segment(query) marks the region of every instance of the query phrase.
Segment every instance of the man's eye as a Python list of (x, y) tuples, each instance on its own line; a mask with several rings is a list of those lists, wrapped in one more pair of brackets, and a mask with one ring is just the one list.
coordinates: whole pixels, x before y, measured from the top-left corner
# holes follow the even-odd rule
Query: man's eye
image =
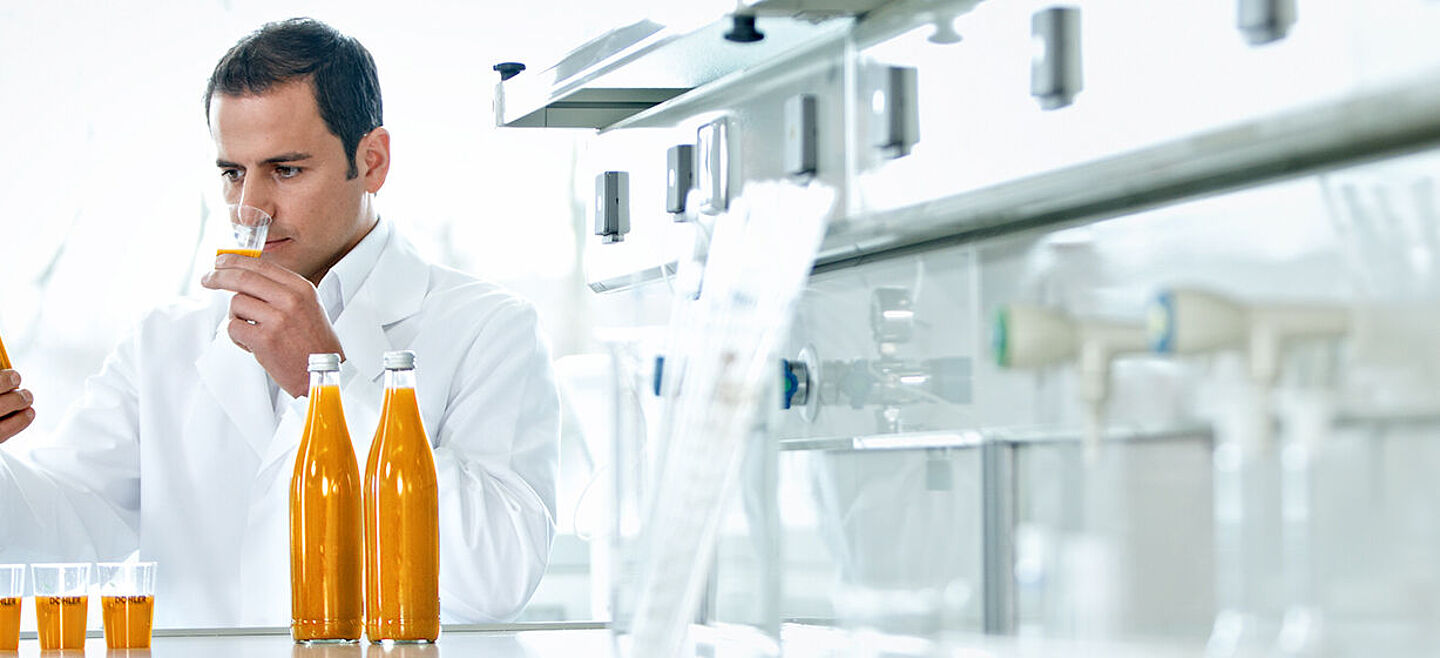
[(275, 169), (276, 175), (281, 178), (293, 178), (301, 172), (301, 168), (292, 166), (278, 165)]
[(242, 173), (237, 169), (227, 168), (221, 170), (220, 174), (222, 178), (229, 182), (234, 182), (240, 179)]

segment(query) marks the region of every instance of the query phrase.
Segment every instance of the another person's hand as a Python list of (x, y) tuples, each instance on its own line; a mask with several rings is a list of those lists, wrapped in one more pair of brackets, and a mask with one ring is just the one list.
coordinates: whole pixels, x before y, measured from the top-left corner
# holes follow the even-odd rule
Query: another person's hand
[(216, 258), (216, 269), (202, 277), (201, 283), (206, 288), (236, 292), (230, 304), (228, 334), (236, 345), (252, 354), (282, 389), (295, 398), (305, 394), (308, 386), (308, 356), (312, 353), (340, 353), (343, 360), (343, 350), (312, 283), (299, 275), (282, 267), (253, 257), (225, 254)]
[(28, 427), (34, 419), (35, 412), (32, 406), (33, 394), (27, 390), (18, 388), (22, 379), (16, 370), (0, 370), (0, 443), (3, 443)]

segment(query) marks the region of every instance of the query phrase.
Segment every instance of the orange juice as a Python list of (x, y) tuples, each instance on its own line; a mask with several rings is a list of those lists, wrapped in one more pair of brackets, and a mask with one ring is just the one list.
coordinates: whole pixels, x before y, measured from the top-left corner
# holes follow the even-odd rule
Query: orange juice
[(12, 369), (13, 367), (4, 346), (3, 340), (0, 340), (0, 369)]
[(0, 601), (0, 651), (14, 651), (18, 649), (21, 610), (21, 597), (2, 597)]
[(439, 582), (438, 493), (433, 455), (420, 415), (414, 388), (413, 355), (409, 357), (410, 368), (392, 368), (391, 354), (386, 354), (386, 390), (379, 426), (368, 456), (364, 486), (366, 565), (367, 633), (370, 641), (433, 642), (439, 637)]
[(338, 355), (334, 360), (334, 370), (317, 370), (315, 358), (323, 355), (312, 355), (309, 412), (296, 461), (290, 500), (292, 603), (292, 634), (296, 641), (335, 640), (359, 640), (363, 629), (363, 584), (361, 498), (359, 470), (344, 418), (338, 384)]
[(144, 649), (150, 647), (154, 597), (147, 595), (123, 596), (108, 596), (102, 596), (102, 613), (107, 647), (111, 649), (126, 648)]
[(88, 596), (36, 596), (36, 611), (39, 641), (42, 649), (46, 650), (67, 649), (83, 649), (85, 641), (85, 634), (88, 606)]
[(263, 254), (263, 249), (222, 248), (217, 250), (217, 256), (225, 254), (234, 254), (258, 258)]

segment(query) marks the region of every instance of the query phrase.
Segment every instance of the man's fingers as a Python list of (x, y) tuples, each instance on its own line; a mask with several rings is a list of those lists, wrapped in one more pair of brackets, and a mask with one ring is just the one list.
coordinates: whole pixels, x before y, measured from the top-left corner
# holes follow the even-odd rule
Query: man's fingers
[(230, 317), (252, 323), (265, 323), (274, 322), (279, 319), (279, 311), (273, 306), (263, 301), (244, 293), (237, 293), (232, 299), (230, 305)]
[(0, 394), (0, 417), (2, 417), (29, 407), (33, 401), (33, 395), (27, 390), (22, 389)]
[(5, 370), (0, 370), (0, 393), (6, 393), (14, 390), (19, 387), (22, 379), (18, 372), (10, 368)]
[(201, 284), (206, 288), (243, 293), (270, 303), (277, 303), (290, 299), (293, 295), (285, 285), (254, 270), (228, 267), (215, 270), (202, 277)]
[(18, 434), (29, 426), (33, 421), (35, 417), (35, 412), (33, 408), (26, 408), (24, 410), (12, 413), (6, 416), (0, 417), (0, 444)]
[(260, 330), (258, 325), (253, 325), (240, 318), (232, 317), (227, 326), (227, 332), (232, 341), (245, 352), (253, 352), (253, 346), (260, 337)]
[(303, 287), (311, 283), (298, 274), (290, 270), (264, 259), (230, 254), (223, 254), (216, 257), (215, 271), (234, 269), (250, 271), (288, 286)]

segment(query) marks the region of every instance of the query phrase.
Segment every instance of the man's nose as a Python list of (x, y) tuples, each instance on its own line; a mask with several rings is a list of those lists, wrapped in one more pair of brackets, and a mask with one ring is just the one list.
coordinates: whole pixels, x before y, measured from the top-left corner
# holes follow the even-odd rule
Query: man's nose
[(238, 204), (250, 206), (258, 208), (273, 216), (274, 212), (274, 196), (272, 186), (264, 177), (256, 177), (246, 176), (242, 186)]

